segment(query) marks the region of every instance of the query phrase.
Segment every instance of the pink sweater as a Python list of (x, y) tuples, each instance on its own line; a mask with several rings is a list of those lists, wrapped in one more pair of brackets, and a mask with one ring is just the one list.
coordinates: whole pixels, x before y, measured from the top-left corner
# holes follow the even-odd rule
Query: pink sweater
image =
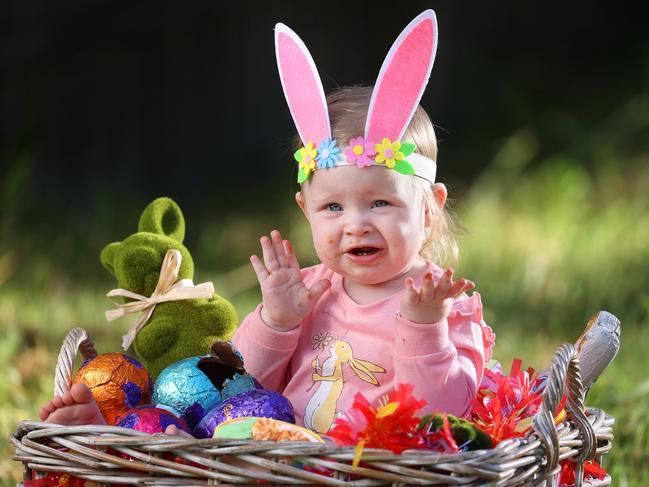
[[(324, 278), (331, 280), (332, 286), (317, 303), (314, 309), (296, 329), (286, 332), (275, 331), (266, 325), (261, 318), (261, 305), (242, 322), (232, 340), (244, 357), (246, 369), (267, 388), (283, 393), (294, 406), (297, 423), (322, 433), (328, 430), (337, 416), (350, 407), (356, 393), (361, 392), (372, 404), (393, 389), (396, 384), (408, 382), (414, 385), (414, 397), (427, 400), (428, 406), (421, 412), (444, 411), (461, 416), (467, 415), (483, 374), (484, 363), (491, 358), (495, 335), (482, 319), (482, 306), (479, 294), (463, 295), (457, 299), (447, 320), (434, 324), (418, 324), (398, 316), (401, 292), (372, 304), (360, 305), (354, 302), (344, 290), (342, 277), (320, 264), (301, 271), (307, 288)], [(443, 272), (439, 267), (429, 264), (436, 281)]]

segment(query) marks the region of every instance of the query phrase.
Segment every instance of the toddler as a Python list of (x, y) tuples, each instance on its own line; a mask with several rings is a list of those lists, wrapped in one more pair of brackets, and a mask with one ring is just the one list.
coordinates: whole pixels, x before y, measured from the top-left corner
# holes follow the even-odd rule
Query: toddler
[[(444, 209), (447, 193), (445, 186), (435, 180), (436, 140), (431, 122), (419, 103), (433, 64), (438, 32), (432, 9), (414, 19), (399, 36), (387, 56), (374, 88), (343, 88), (325, 98), (315, 65), (302, 40), (283, 24), (276, 25), (276, 52), (282, 85), (303, 146), (294, 155), (298, 161), (300, 190), (295, 198), (310, 226), (320, 264), (301, 270), (290, 243), (276, 231), (260, 239), (263, 258), (250, 257), (261, 287), (263, 302), (242, 323), (232, 339), (245, 358), (246, 369), (266, 387), (283, 393), (294, 405), (297, 422), (323, 434), (329, 430), (337, 416), (350, 407), (358, 391), (374, 403), (400, 383), (413, 383), (415, 397), (426, 399), (428, 411), (444, 411), (461, 416), (468, 415), (482, 377), (485, 361), (490, 360), (495, 336), (483, 321), (480, 294), (465, 295), (475, 284), (464, 278), (455, 279), (452, 268), (442, 270), (435, 262), (454, 261), (458, 254), (450, 219)], [(88, 389), (77, 384), (65, 396), (52, 399), (41, 411), (41, 419), (62, 424), (104, 423)]]
[(428, 411), (444, 411), (461, 416), (468, 415), (482, 377), (484, 364), (491, 356), (494, 335), (483, 321), (480, 294), (465, 295), (475, 284), (435, 265), (434, 260), (456, 257), (457, 251), (450, 220), (444, 210), (447, 194), (445, 186), (435, 181), (436, 142), (432, 124), (419, 103), (433, 63), (437, 39), (435, 16), (431, 9), (414, 19), (397, 39), (385, 61), (374, 89), (357, 87), (342, 88), (325, 99), (314, 62), (300, 38), (283, 24), (276, 25), (276, 53), (283, 88), (303, 146), (296, 152), (301, 188), (295, 198), (310, 226), (320, 264), (301, 270), (291, 245), (275, 230), (260, 239), (263, 258), (250, 257), (261, 287), (263, 302), (243, 321), (232, 339), (245, 358), (247, 370), (267, 388), (282, 392), (293, 404), (298, 422), (322, 434), (330, 429), (336, 417), (350, 407), (358, 391), (374, 403), (401, 382), (413, 383), (415, 397), (426, 399)]

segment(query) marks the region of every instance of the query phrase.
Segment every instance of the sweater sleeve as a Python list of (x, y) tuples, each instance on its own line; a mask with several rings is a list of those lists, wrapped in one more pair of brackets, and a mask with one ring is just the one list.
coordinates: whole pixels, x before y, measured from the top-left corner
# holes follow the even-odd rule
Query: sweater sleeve
[(395, 351), (394, 358), (395, 375), (394, 384), (405, 382), (414, 384), (414, 395), (427, 401), (426, 412), (443, 411), (459, 416), (467, 416), (471, 409), (471, 402), (476, 396), (478, 387), (482, 378), (485, 362), (490, 359), (494, 341), (494, 335), (482, 319), (482, 304), (478, 292), (469, 297), (464, 295), (457, 299), (448, 318), (438, 323), (430, 324), (418, 324), (396, 315)]
[(286, 376), (291, 358), (297, 346), (301, 330), (301, 326), (286, 332), (277, 331), (266, 325), (261, 316), (262, 303), (256, 309), (245, 318), (236, 331), (231, 340), (244, 357), (244, 365), (247, 371), (261, 383), (265, 388), (279, 392), (282, 392), (286, 384)]

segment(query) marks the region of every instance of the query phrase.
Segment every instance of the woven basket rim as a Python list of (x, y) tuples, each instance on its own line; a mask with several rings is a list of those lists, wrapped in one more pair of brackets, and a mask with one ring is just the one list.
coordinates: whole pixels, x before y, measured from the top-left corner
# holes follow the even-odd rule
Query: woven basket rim
[[(369, 485), (414, 484), (476, 485), (486, 482), (496, 485), (523, 485), (558, 477), (558, 462), (569, 458), (575, 460), (579, 469), (584, 460), (600, 459), (612, 449), (614, 418), (601, 409), (583, 406), (584, 393), (580, 378), (578, 359), (573, 345), (565, 344), (558, 349), (549, 372), (540, 410), (533, 419), (533, 427), (526, 437), (504, 440), (491, 449), (452, 453), (445, 453), (423, 450), (408, 450), (398, 454), (378, 449), (364, 448), (360, 469), (351, 467), (356, 448), (330, 444), (222, 439), (199, 439), (158, 434), (153, 435), (116, 426), (96, 425), (69, 426), (33, 421), (22, 421), (9, 439), (16, 449), (13, 459), (24, 463), (26, 479), (32, 470), (42, 472), (57, 471), (102, 483), (183, 485), (210, 485), (216, 483), (243, 485), (262, 481), (270, 485)], [(87, 358), (97, 354), (85, 330), (76, 327), (66, 336), (59, 357), (55, 379), (55, 390), (69, 390), (72, 366), (79, 350)], [(555, 425), (553, 413), (565, 391), (567, 398), (568, 420)], [(610, 476), (586, 485), (610, 485)], [(299, 464), (308, 465), (311, 470), (300, 468)]]

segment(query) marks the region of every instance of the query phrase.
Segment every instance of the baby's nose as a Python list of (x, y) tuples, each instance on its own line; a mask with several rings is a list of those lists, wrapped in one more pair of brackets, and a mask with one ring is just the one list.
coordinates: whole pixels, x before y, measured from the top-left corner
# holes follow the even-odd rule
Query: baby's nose
[(345, 233), (349, 235), (361, 235), (369, 233), (371, 231), (372, 227), (369, 221), (363, 214), (359, 212), (360, 213), (348, 213), (347, 215), (345, 227)]

